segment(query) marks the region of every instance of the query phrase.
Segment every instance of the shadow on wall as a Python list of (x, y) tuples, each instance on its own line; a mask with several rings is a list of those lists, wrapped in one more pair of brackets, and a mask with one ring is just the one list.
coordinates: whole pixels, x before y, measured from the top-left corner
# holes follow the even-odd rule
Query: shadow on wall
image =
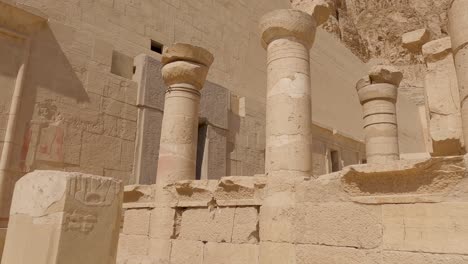
[[(75, 41), (71, 33), (69, 43), (61, 41), (62, 47), (55, 37), (49, 26), (44, 26), (42, 29), (34, 33), (31, 37), (31, 46), (21, 105), (20, 115), (17, 130), (17, 137), (23, 137), (16, 142), (20, 142), (20, 147), (15, 154), (13, 168), (19, 168), (21, 172), (25, 173), (34, 169), (34, 165), (39, 134), (39, 130), (52, 124), (59, 124), (64, 118), (61, 113), (61, 109), (65, 106), (70, 106), (77, 103), (88, 103), (90, 100), (83, 85), (87, 72), (86, 64), (88, 59), (82, 57), (82, 61), (70, 62), (64, 52), (62, 46), (66, 47)], [(58, 146), (53, 151), (57, 156), (63, 155), (63, 146), (63, 132), (57, 131), (62, 134), (62, 139), (56, 137), (51, 140), (57, 140)], [(80, 56), (74, 56), (75, 59)]]

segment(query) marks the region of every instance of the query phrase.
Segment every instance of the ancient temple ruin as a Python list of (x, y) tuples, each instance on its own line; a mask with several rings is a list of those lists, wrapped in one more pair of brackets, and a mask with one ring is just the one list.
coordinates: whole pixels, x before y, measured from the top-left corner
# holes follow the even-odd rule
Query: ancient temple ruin
[(468, 137), (468, 0), (419, 1), (309, 0), (176, 0), (46, 0), (0, 0), (0, 162), (0, 248), (2, 264), (405, 264), (468, 264), (468, 162), (466, 154)]

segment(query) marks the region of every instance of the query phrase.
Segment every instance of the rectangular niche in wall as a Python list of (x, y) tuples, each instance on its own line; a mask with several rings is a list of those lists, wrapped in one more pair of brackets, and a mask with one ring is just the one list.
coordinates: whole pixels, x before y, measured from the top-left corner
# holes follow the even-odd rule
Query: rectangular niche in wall
[(152, 40), (151, 41), (151, 50), (157, 53), (162, 54), (164, 45), (156, 41)]
[(340, 170), (340, 158), (339, 151), (335, 150), (330, 150), (329, 157), (330, 161), (330, 165), (331, 171), (329, 172), (336, 172)]

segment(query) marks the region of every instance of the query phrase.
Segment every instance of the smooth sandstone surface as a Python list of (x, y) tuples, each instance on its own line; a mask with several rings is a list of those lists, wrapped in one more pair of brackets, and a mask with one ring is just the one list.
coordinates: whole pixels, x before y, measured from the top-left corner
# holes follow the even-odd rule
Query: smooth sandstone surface
[(165, 83), (168, 87), (165, 98), (164, 113), (161, 129), (161, 134), (156, 181), (162, 185), (180, 180), (189, 179), (195, 179), (196, 175), (196, 167), (200, 100), (200, 90), (202, 89), (206, 79), (209, 67), (213, 61), (213, 56), (206, 50), (202, 48), (186, 44), (179, 43), (166, 48), (163, 54), (163, 60), (162, 75)]
[[(461, 113), (464, 141), (468, 143), (468, 107), (466, 100), (468, 96), (468, 43), (468, 14), (464, 11), (468, 6), (468, 1), (464, 0), (453, 0), (448, 11), (449, 25), (449, 29), (451, 33), (451, 37), (452, 47), (457, 74), (460, 97)], [(467, 150), (468, 148), (467, 144), (465, 144), (465, 150)]]
[(309, 50), (314, 40), (316, 24), (311, 16), (301, 11), (285, 9), (271, 12), (263, 17), (260, 22), (260, 29), (262, 33), (262, 41), (268, 53), (267, 64), (268, 70), (267, 74), (266, 135), (265, 169), (267, 173), (279, 171), (294, 171), (300, 174), (311, 175), (312, 171), (311, 112), (311, 86), (310, 81)]

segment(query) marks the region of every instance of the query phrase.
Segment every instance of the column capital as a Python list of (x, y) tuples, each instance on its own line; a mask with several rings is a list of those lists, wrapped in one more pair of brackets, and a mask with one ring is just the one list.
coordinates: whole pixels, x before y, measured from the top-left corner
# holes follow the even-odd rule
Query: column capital
[(399, 70), (393, 66), (385, 65), (379, 65), (372, 67), (370, 71), (369, 72), (369, 77), (372, 84), (377, 83), (387, 83), (392, 84), (398, 87), (400, 83), (403, 78), (403, 73)]
[(260, 26), (262, 42), (263, 47), (266, 48), (273, 40), (284, 38), (293, 38), (305, 45), (309, 49), (312, 47), (315, 37), (316, 28), (317, 26), (314, 18), (310, 15), (300, 10), (288, 9), (279, 9), (271, 12), (263, 16), (260, 21)]
[(208, 51), (206, 49), (188, 44), (180, 43), (176, 43), (164, 49), (162, 60), (163, 67), (162, 70), (162, 76), (165, 83), (168, 87), (170, 87), (176, 84), (188, 84), (194, 86), (195, 89), (200, 90), (202, 89), (207, 76), (208, 71), (214, 59), (213, 55)]
[(361, 104), (363, 104), (367, 101), (380, 98), (395, 101), (397, 100), (397, 95), (398, 87), (403, 77), (402, 72), (392, 66), (379, 65), (373, 67), (369, 72), (369, 74), (360, 79), (356, 84), (356, 88)]
[(363, 104), (368, 101), (380, 98), (390, 100), (396, 102), (398, 94), (398, 87), (400, 83), (403, 78), (403, 74), (399, 70), (392, 66), (379, 65), (374, 67), (369, 71), (369, 75), (367, 75), (360, 79), (356, 84), (356, 88), (359, 97), (359, 101)]

